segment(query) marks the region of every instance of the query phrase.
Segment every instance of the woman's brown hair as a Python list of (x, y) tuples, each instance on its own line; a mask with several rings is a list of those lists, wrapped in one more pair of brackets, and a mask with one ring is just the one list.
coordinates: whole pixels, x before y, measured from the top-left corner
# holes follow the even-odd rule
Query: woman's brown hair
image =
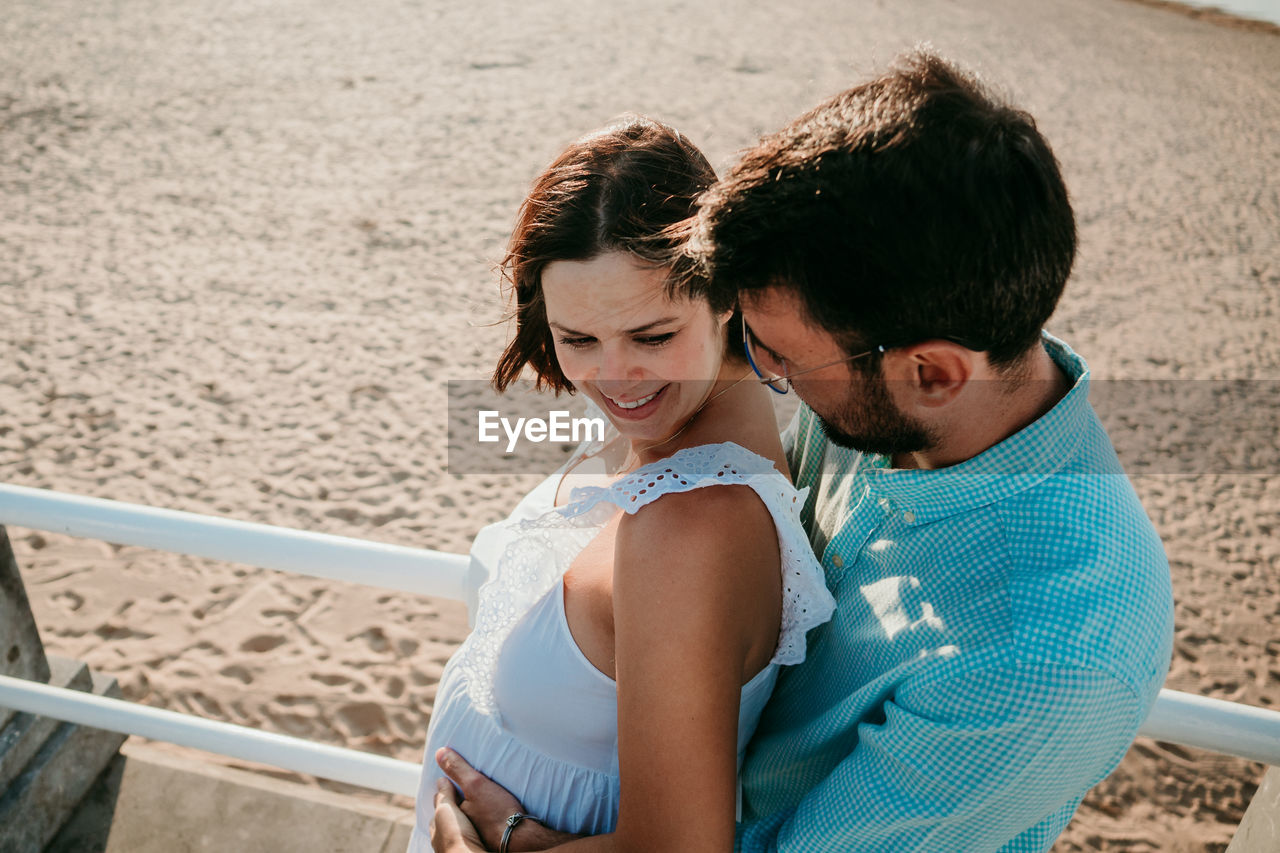
[[(574, 390), (555, 358), (553, 337), (547, 321), (541, 285), (541, 272), (550, 263), (563, 260), (586, 261), (608, 251), (624, 251), (653, 266), (671, 266), (679, 260), (684, 223), (693, 215), (698, 197), (716, 180), (715, 172), (701, 152), (673, 128), (644, 116), (627, 115), (605, 128), (574, 142), (538, 176), (518, 213), (511, 240), (500, 270), (515, 304), (516, 334), (498, 361), (491, 384), (500, 392), (517, 379), (526, 364), (536, 373), (536, 389)], [(671, 278), (671, 295), (687, 290), (688, 274)]]

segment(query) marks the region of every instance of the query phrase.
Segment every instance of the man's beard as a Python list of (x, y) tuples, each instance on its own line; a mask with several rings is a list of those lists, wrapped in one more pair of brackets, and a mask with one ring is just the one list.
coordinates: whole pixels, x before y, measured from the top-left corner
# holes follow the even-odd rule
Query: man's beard
[(930, 449), (936, 445), (936, 437), (926, 426), (902, 412), (893, 401), (883, 376), (878, 372), (874, 375), (853, 380), (844, 400), (844, 406), (830, 418), (818, 415), (819, 424), (827, 438), (836, 445), (864, 452), (888, 456), (918, 452)]

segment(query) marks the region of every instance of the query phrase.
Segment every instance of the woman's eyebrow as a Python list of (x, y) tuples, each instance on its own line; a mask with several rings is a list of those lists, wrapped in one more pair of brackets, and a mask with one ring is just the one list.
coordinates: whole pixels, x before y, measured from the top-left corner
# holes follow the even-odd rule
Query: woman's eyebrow
[[(625, 331), (626, 334), (640, 334), (653, 328), (667, 324), (672, 324), (678, 322), (679, 318), (675, 317), (665, 317)], [(591, 335), (573, 330), (563, 326), (555, 321), (548, 320), (548, 325), (561, 332), (567, 335), (579, 337), (592, 337)]]
[(651, 322), (638, 327), (633, 328), (627, 331), (628, 334), (639, 334), (659, 326), (676, 323), (679, 318), (673, 317), (666, 317)]
[(549, 320), (547, 325), (567, 335), (577, 337), (590, 337), (590, 335), (572, 330), (557, 323)]

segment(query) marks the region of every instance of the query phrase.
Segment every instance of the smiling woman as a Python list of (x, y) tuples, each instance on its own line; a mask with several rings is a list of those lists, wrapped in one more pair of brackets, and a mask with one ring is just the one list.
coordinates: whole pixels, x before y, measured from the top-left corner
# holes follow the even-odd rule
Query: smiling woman
[[(461, 807), (489, 849), (535, 849), (578, 835), (597, 836), (580, 844), (596, 850), (731, 850), (739, 765), (781, 666), (803, 660), (805, 631), (829, 618), (833, 604), (800, 522), (798, 494), (789, 481), (770, 396), (744, 361), (734, 310), (671, 282), (682, 225), (714, 175), (699, 151), (672, 129), (647, 119), (632, 118), (573, 143), (537, 180), (519, 215), (503, 270), (516, 300), (516, 334), (500, 360), (492, 383), (501, 391), (530, 366), (540, 387), (586, 395), (612, 426), (604, 441), (584, 442), (566, 464), (525, 497), (509, 518), (478, 533), (470, 557), (486, 572), (473, 632), (442, 674), (428, 736), (413, 849), (426, 849), (437, 783), (447, 775), (467, 793), (479, 770), (506, 788), (510, 796), (467, 796)], [(679, 776), (692, 780), (676, 789), (663, 781)], [(447, 822), (459, 816), (441, 799)]]
[[(552, 264), (587, 263), (586, 275), (606, 271), (614, 274), (647, 273), (647, 284), (661, 284), (671, 299), (702, 284), (696, 276), (684, 277), (678, 285), (668, 275), (670, 266), (681, 257), (682, 225), (690, 219), (696, 199), (715, 181), (715, 172), (700, 151), (676, 130), (641, 116), (626, 116), (616, 124), (575, 141), (537, 177), (519, 212), (501, 271), (515, 306), (515, 335), (498, 362), (492, 382), (500, 392), (518, 377), (526, 365), (533, 369), (538, 387), (557, 391), (574, 390), (556, 358), (556, 345), (545, 302), (546, 269)], [(726, 312), (732, 304), (719, 296), (706, 298), (713, 313)], [(573, 283), (573, 267), (561, 267), (562, 274)], [(657, 296), (656, 288), (646, 291), (645, 299)], [(566, 335), (570, 340), (588, 335)], [(561, 277), (552, 270), (552, 282)]]
[(744, 372), (734, 361), (724, 357), (728, 349), (723, 331), (731, 312), (714, 315), (705, 299), (671, 298), (663, 291), (666, 269), (641, 263), (624, 251), (611, 251), (586, 261), (561, 260), (550, 263), (542, 274), (542, 285), (549, 327), (555, 332), (555, 358), (565, 379), (604, 410), (628, 439), (643, 442), (662, 441), (682, 427), (708, 398), (721, 373)]

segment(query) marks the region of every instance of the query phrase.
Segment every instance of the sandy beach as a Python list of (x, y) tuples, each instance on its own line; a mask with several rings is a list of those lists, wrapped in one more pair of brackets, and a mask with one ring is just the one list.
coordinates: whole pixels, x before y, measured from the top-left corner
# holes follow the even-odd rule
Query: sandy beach
[[(445, 381), (485, 378), (505, 339), (494, 267), (529, 179), (569, 140), (627, 110), (649, 113), (682, 128), (721, 170), (758, 137), (922, 40), (981, 73), (1034, 115), (1063, 165), (1082, 241), (1073, 277), (1049, 328), (1087, 358), (1098, 380), (1277, 383), (1280, 373), (1280, 36), (1121, 0), (926, 0), (911, 4), (797, 1), (789, 4), (564, 2), (443, 4), (426, 0), (71, 3), (67, 0), (12, 0), (0, 25), (0, 481), (459, 553), (482, 525), (504, 516), (536, 477), (446, 472)], [(418, 761), (439, 673), (467, 629), (462, 605), (15, 528), (10, 533), (46, 646), (117, 676), (128, 699)], [(1135, 487), (1167, 545), (1177, 600), (1177, 634), (1169, 687), (1269, 707), (1280, 707), (1280, 451), (1275, 442), (1276, 409), (1265, 404), (1246, 413), (1267, 443), (1241, 450), (1223, 429), (1218, 453), (1192, 448), (1173, 465), (1149, 441), (1132, 455)], [(1260, 765), (1140, 739), (1111, 778), (1092, 792), (1054, 850), (1195, 851), (1224, 849), (1264, 770)], [(1148, 413), (1112, 411), (1113, 430)]]

